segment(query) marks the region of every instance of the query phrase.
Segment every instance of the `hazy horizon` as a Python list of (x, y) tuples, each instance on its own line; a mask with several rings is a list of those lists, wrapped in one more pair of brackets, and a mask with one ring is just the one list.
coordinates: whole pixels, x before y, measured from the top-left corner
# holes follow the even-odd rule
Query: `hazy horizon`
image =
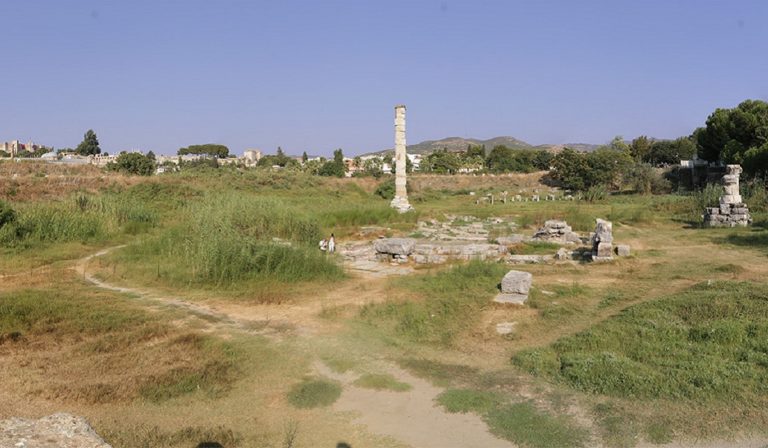
[(339, 146), (349, 156), (392, 148), (394, 105), (407, 104), (408, 144), (454, 136), (483, 139), (509, 135), (532, 144), (607, 143), (613, 136), (673, 138), (690, 133), (717, 107), (733, 107), (745, 99), (768, 99), (767, 72), (768, 31), (761, 24), (768, 16), (768, 3), (756, 1), (648, 2), (585, 1), (503, 2), (499, 1), (273, 2), (136, 1), (132, 2), (75, 1), (69, 2), (12, 0), (0, 3), (0, 14), (12, 27), (0, 44), (6, 67), (1, 75), (5, 105), (0, 112), (0, 140), (30, 140), (59, 148), (77, 146), (88, 128), (97, 132), (103, 150), (113, 153), (134, 148), (166, 155), (192, 144), (221, 143), (237, 154), (249, 147), (273, 154), (279, 145), (286, 153), (328, 155)]

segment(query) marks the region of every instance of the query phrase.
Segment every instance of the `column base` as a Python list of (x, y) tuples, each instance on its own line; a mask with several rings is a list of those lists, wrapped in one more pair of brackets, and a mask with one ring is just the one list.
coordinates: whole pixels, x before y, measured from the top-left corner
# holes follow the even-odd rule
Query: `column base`
[(398, 211), (398, 212), (403, 213), (413, 210), (413, 207), (409, 203), (407, 197), (394, 196), (396, 197), (391, 201), (390, 206)]

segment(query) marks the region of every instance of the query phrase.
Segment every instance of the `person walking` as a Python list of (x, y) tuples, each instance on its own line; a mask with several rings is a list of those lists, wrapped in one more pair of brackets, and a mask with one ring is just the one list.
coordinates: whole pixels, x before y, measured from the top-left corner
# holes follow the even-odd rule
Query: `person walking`
[(330, 253), (334, 253), (335, 251), (335, 237), (333, 233), (332, 233), (328, 241), (328, 252)]

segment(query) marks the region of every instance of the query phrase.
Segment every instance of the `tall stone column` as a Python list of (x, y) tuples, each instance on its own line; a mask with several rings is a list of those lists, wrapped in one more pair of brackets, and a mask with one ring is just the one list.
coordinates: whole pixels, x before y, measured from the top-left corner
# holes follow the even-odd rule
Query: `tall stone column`
[(408, 203), (406, 183), (406, 167), (407, 161), (406, 148), (405, 105), (397, 105), (395, 108), (395, 159), (395, 196), (390, 205), (402, 213), (412, 210), (412, 206)]

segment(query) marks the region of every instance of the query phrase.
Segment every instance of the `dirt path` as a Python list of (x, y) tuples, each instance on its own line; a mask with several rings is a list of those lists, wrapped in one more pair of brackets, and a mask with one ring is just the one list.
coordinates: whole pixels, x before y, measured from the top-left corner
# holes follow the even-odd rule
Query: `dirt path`
[(376, 433), (385, 434), (416, 447), (423, 448), (512, 448), (514, 444), (495, 437), (489, 432), (485, 423), (475, 414), (448, 413), (436, 405), (434, 400), (444, 390), (393, 366), (385, 366), (386, 371), (400, 381), (410, 385), (412, 389), (406, 392), (399, 392), (358, 387), (351, 383), (358, 377), (354, 374), (337, 374), (318, 361), (314, 367), (319, 374), (335, 379), (343, 384), (343, 393), (333, 406), (334, 410), (352, 413), (354, 422), (364, 425)]
[[(497, 448), (509, 448), (515, 446), (490, 434), (484, 422), (475, 414), (450, 414), (435, 405), (434, 400), (443, 390), (392, 365), (385, 365), (384, 369), (401, 381), (411, 385), (412, 389), (406, 392), (377, 391), (351, 385), (357, 376), (336, 374), (320, 362), (315, 362), (315, 369), (321, 374), (338, 380), (344, 384), (344, 392), (332, 408), (337, 412), (352, 412), (354, 422), (365, 426), (374, 433), (389, 436), (415, 447), (424, 448), (480, 447)], [(211, 305), (195, 303), (176, 297), (169, 297), (144, 289), (116, 285), (96, 278), (89, 265), (93, 260), (125, 246), (117, 246), (100, 251), (78, 260), (73, 269), (85, 280), (99, 288), (132, 295), (154, 306), (162, 305), (180, 309), (203, 319), (218, 330), (237, 330), (268, 335), (283, 332), (288, 325), (299, 335), (314, 334), (330, 324), (317, 317), (323, 308), (333, 306), (355, 306), (386, 299), (384, 278), (389, 275), (403, 275), (395, 269), (384, 270), (376, 269), (367, 274), (365, 269), (348, 266), (356, 275), (355, 279), (299, 305), (253, 305), (221, 304)]]
[(269, 334), (270, 330), (275, 328), (275, 322), (268, 318), (257, 319), (234, 317), (229, 314), (220, 312), (213, 308), (202, 304), (192, 303), (181, 298), (158, 295), (144, 289), (119, 286), (98, 279), (89, 268), (89, 263), (94, 259), (126, 246), (117, 246), (102, 250), (78, 260), (73, 268), (83, 279), (99, 288), (121, 293), (133, 295), (154, 305), (164, 305), (183, 310), (199, 318), (220, 329), (235, 329), (252, 333), (258, 333)]

